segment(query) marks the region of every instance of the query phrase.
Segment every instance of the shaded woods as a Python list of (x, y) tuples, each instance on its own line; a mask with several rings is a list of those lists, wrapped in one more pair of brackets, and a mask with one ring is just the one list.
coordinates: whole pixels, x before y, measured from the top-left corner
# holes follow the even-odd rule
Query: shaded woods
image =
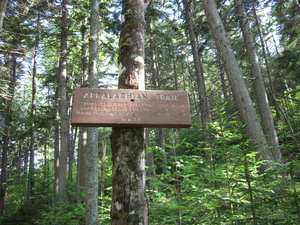
[[(147, 217), (143, 224), (296, 224), (300, 223), (299, 177), (300, 121), (300, 46), (299, 33), (300, 7), (298, 1), (277, 0), (271, 1), (215, 1), (211, 0), (195, 1), (148, 1), (139, 7), (140, 21), (134, 21), (130, 6), (137, 1), (56, 1), (2, 1), (0, 5), (0, 157), (0, 224), (8, 225), (93, 224), (109, 224), (122, 218), (120, 201), (113, 197), (116, 190), (129, 182), (145, 188), (145, 193), (137, 189), (135, 194), (139, 207), (124, 214), (132, 215), (139, 211)], [(83, 87), (123, 88), (188, 91), (192, 118), (192, 127), (188, 129), (168, 128), (126, 129), (96, 128), (80, 128), (70, 126), (74, 88)], [(113, 166), (118, 164), (120, 155), (127, 160), (129, 169), (142, 169), (139, 173), (146, 183), (140, 183), (138, 175), (128, 174), (121, 176)], [(145, 158), (145, 177), (143, 177), (143, 165), (132, 163), (136, 158), (141, 162)], [(124, 67), (133, 69), (130, 78), (124, 73)], [(131, 53), (127, 50), (130, 46), (144, 50)], [(124, 201), (136, 203), (129, 193)]]

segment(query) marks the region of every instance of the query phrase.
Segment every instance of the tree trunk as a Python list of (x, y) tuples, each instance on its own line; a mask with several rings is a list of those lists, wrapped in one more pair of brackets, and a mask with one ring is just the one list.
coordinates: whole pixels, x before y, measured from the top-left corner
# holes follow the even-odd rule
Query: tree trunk
[(54, 134), (54, 190), (55, 196), (58, 192), (59, 176), (59, 161), (60, 143), (60, 135), (59, 116), (59, 97), (58, 88), (55, 92), (55, 116), (54, 125), (55, 129)]
[(208, 142), (209, 141), (209, 137), (208, 130), (209, 129), (208, 124), (210, 121), (210, 114), (206, 93), (206, 87), (204, 78), (203, 73), (203, 66), (198, 53), (197, 43), (193, 25), (190, 13), (190, 8), (187, 0), (183, 0), (184, 7), (185, 11), (185, 16), (188, 27), (188, 28), (190, 39), (193, 55), (194, 65), (196, 73), (196, 76), (198, 88), (200, 107), (200, 115), (202, 126), (203, 137), (204, 141)]
[(4, 206), (5, 201), (5, 197), (6, 189), (4, 184), (6, 183), (8, 175), (7, 172), (8, 157), (10, 140), (12, 131), (11, 127), (12, 117), (12, 109), (14, 98), (15, 89), (16, 83), (16, 75), (17, 61), (17, 57), (15, 56), (14, 55), (11, 64), (12, 68), (10, 74), (10, 78), (8, 88), (8, 93), (7, 97), (5, 101), (6, 102), (5, 107), (4, 126), (3, 143), (1, 159), (1, 166), (0, 187), (0, 216), (4, 215), (5, 204)]
[[(155, 51), (155, 43), (154, 36), (152, 30), (153, 28), (151, 18), (149, 15), (147, 18), (147, 26), (149, 30), (150, 55), (151, 59), (150, 61), (151, 63), (151, 77), (152, 89), (157, 90), (159, 86), (158, 77), (157, 65), (157, 61)], [(154, 161), (153, 152), (147, 152), (146, 155), (146, 165), (148, 166), (152, 166), (154, 165)], [(148, 183), (150, 188), (151, 186), (151, 181), (156, 177), (156, 173), (155, 169), (150, 169), (152, 170), (147, 170), (147, 173), (148, 177), (152, 177), (151, 178)], [(150, 146), (150, 138), (149, 129), (147, 129), (145, 133), (146, 135), (146, 141), (149, 148)]]
[[(87, 170), (86, 207), (86, 216), (85, 225), (94, 225), (98, 224), (98, 128), (92, 127), (87, 127), (87, 158), (86, 164)], [(98, 88), (98, 72), (97, 68), (98, 64), (98, 57), (99, 23), (99, 0), (91, 0), (91, 22), (90, 31), (89, 54), (89, 88)]]
[(101, 175), (100, 191), (100, 195), (102, 199), (101, 198), (102, 203), (102, 207), (104, 207), (104, 201), (103, 201), (105, 186), (105, 178), (106, 172), (105, 174), (106, 162), (106, 156), (107, 142), (106, 140), (102, 140), (102, 158)]
[[(150, 30), (149, 39), (150, 45), (151, 65), (151, 78), (152, 86), (154, 90), (158, 90), (160, 89), (160, 85), (158, 77), (158, 65), (155, 49), (155, 41), (153, 37), (152, 28), (152, 24), (150, 16), (148, 17), (147, 18), (147, 26), (148, 26)], [(159, 128), (155, 130), (158, 132), (158, 146), (159, 146), (163, 149), (165, 149), (163, 143), (165, 143), (164, 134), (164, 128)], [(163, 167), (162, 169), (164, 173), (165, 171), (167, 166), (166, 165), (166, 158), (164, 153), (161, 154), (162, 158), (162, 163)], [(155, 162), (154, 161), (153, 156), (153, 152), (152, 154), (147, 154), (147, 158), (151, 157), (153, 158), (148, 160)]]
[(157, 134), (158, 135), (157, 139), (158, 143), (157, 144), (163, 151), (161, 152), (161, 156), (162, 162), (160, 162), (161, 166), (161, 171), (158, 171), (164, 174), (166, 173), (167, 169), (167, 159), (166, 154), (167, 156), (166, 149), (166, 148), (164, 144), (166, 143), (165, 138), (165, 129), (163, 128), (158, 128), (157, 131), (158, 131)]
[(219, 52), (225, 65), (225, 70), (233, 93), (234, 99), (239, 109), (241, 118), (245, 126), (245, 130), (249, 138), (251, 138), (251, 142), (252, 146), (256, 147), (258, 152), (257, 157), (260, 159), (265, 160), (265, 164), (261, 168), (262, 172), (263, 171), (271, 166), (269, 165), (274, 162), (274, 159), (271, 151), (266, 145), (267, 142), (261, 126), (259, 122), (248, 91), (244, 80), (236, 59), (222, 23), (215, 4), (214, 0), (203, 0), (202, 2), (208, 21), (212, 33)]
[(226, 102), (228, 101), (228, 97), (227, 88), (225, 77), (225, 73), (223, 63), (221, 60), (220, 56), (218, 56), (219, 58), (218, 64), (220, 75), (221, 80), (222, 94), (223, 101)]
[(88, 85), (88, 61), (89, 57), (88, 56), (88, 47), (89, 43), (88, 38), (88, 19), (86, 15), (82, 21), (81, 31), (82, 39), (82, 48), (81, 46), (82, 53), (81, 57), (82, 67), (82, 82), (81, 86), (83, 87), (87, 87)]
[[(87, 171), (86, 166), (87, 158), (87, 128), (85, 127), (81, 127), (79, 133), (78, 149), (77, 162), (77, 180), (78, 190), (78, 194), (81, 195), (81, 193), (85, 191), (86, 186), (87, 182)], [(83, 201), (85, 201), (85, 198), (84, 200), (80, 198), (78, 201), (80, 203)]]
[[(37, 32), (35, 40), (34, 53), (33, 63), (32, 80), (32, 90), (31, 111), (31, 116), (35, 117), (36, 111), (36, 88), (37, 70), (37, 66), (38, 48), (40, 37), (40, 15), (38, 14), (37, 28)], [(31, 131), (30, 138), (30, 152), (29, 173), (28, 185), (29, 195), (29, 199), (28, 199), (30, 202), (31, 197), (34, 193), (34, 162), (35, 148), (34, 150), (35, 142), (35, 124), (34, 120), (32, 121), (30, 131)]]
[[(87, 182), (87, 176), (86, 172), (87, 172), (86, 166), (87, 148), (87, 128), (85, 127), (80, 127), (79, 136), (78, 150), (77, 163), (77, 175), (78, 195), (79, 193), (79, 196), (86, 186)], [(81, 67), (82, 75), (82, 80), (81, 87), (87, 87), (88, 83), (88, 41), (87, 16), (85, 16), (82, 21), (81, 31), (82, 39), (82, 45), (81, 49), (82, 51), (81, 55), (82, 69)], [(81, 203), (83, 199), (79, 199), (78, 202)]]
[(256, 52), (255, 45), (249, 25), (247, 15), (244, 8), (242, 0), (234, 0), (236, 11), (237, 16), (240, 22), (241, 29), (243, 34), (244, 42), (249, 60), (252, 76), (251, 80), (253, 81), (254, 91), (256, 96), (262, 127), (267, 141), (269, 146), (273, 146), (272, 152), (275, 160), (280, 162), (282, 158), (281, 152), (279, 148), (279, 144), (277, 134), (275, 129), (271, 111), (269, 104), (268, 97), (266, 91), (264, 80), (262, 75), (260, 66), (258, 61), (258, 57)]
[(75, 146), (77, 137), (78, 129), (76, 126), (74, 129), (71, 129), (70, 141), (69, 142), (69, 152), (68, 156), (69, 160), (68, 167), (69, 167), (68, 174), (68, 178), (69, 182), (72, 182), (73, 180), (73, 167), (75, 155)]
[(261, 44), (261, 47), (265, 64), (268, 77), (271, 96), (271, 106), (273, 101), (274, 108), (276, 112), (276, 116), (277, 120), (280, 120), (280, 109), (278, 103), (275, 89), (273, 79), (271, 72), (271, 67), (269, 61), (270, 61), (268, 45), (265, 42), (264, 37), (266, 37), (266, 36), (263, 29), (261, 28), (260, 23), (261, 23), (260, 20), (257, 15), (256, 10), (256, 3), (257, 2), (253, 1), (253, 6), (252, 6), (254, 18), (257, 25), (257, 29)]
[(1, 0), (0, 5), (0, 32), (2, 31), (3, 27), (3, 22), (5, 15), (7, 4), (7, 0)]
[(153, 35), (152, 29), (152, 26), (153, 28), (150, 15), (148, 18), (147, 16), (147, 26), (150, 31), (149, 34), (150, 53), (151, 61), (150, 59), (151, 65), (151, 79), (152, 87), (155, 91), (156, 90), (159, 88), (158, 79), (157, 62), (155, 51), (155, 41)]
[[(148, 181), (147, 183), (150, 190), (154, 190), (155, 189), (151, 183), (156, 181), (156, 170), (152, 167), (155, 165), (154, 162), (153, 152), (151, 150), (150, 152), (146, 152), (146, 165), (148, 168), (146, 172), (147, 173)], [(151, 147), (150, 132), (149, 128), (147, 128), (145, 132), (147, 146), (148, 148)]]
[(59, 104), (60, 122), (60, 150), (58, 160), (58, 179), (57, 200), (63, 202), (67, 200), (66, 188), (67, 158), (68, 154), (69, 134), (69, 121), (68, 110), (67, 87), (67, 50), (68, 28), (68, 11), (67, 7), (68, 3), (68, 0), (63, 0), (62, 3), (61, 36), (60, 56), (59, 69), (59, 96), (60, 100)]
[[(133, 224), (148, 225), (148, 208), (146, 196), (145, 179), (145, 151), (144, 128), (113, 128), (111, 136), (112, 155), (113, 165), (113, 180), (111, 221), (113, 225), (126, 225)], [(144, 24), (144, 1), (140, 0), (122, 0), (122, 20), (119, 46), (120, 50), (119, 57), (119, 82), (118, 87), (121, 89), (145, 89), (144, 70)]]
[(145, 172), (144, 163), (145, 157), (144, 128), (123, 128), (115, 129), (114, 127), (111, 138), (112, 139), (113, 175), (113, 187), (111, 220), (113, 225), (130, 225), (139, 224), (148, 225), (148, 210), (145, 186)]
[[(87, 127), (87, 159), (86, 163), (87, 171), (86, 203), (85, 222), (86, 225), (94, 225), (98, 224), (98, 128), (94, 127)], [(99, 0), (91, 0), (91, 21), (90, 34), (91, 32), (89, 47), (89, 88), (98, 88), (98, 72), (97, 68), (98, 64), (98, 51), (99, 29)]]

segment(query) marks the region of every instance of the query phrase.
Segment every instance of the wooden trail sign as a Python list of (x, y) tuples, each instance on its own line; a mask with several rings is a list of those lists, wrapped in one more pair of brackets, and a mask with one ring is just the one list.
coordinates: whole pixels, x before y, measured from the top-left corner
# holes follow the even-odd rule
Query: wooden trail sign
[(126, 89), (108, 89), (86, 88), (77, 88), (75, 91), (73, 103), (71, 124), (72, 126), (91, 127), (147, 127), (170, 128), (187, 128), (191, 126), (191, 120), (188, 95), (187, 92), (177, 91), (144, 90)]

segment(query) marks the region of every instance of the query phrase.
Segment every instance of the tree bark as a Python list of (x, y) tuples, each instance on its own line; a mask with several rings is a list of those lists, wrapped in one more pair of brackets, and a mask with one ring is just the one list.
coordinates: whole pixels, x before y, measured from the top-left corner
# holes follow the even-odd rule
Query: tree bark
[(60, 58), (59, 65), (59, 96), (60, 100), (59, 103), (60, 125), (60, 150), (58, 160), (58, 187), (56, 196), (58, 201), (63, 202), (67, 201), (66, 186), (67, 158), (68, 154), (69, 132), (69, 121), (68, 110), (67, 87), (67, 55), (68, 23), (68, 11), (67, 7), (68, 3), (68, 0), (63, 0), (62, 3), (61, 34)]
[(71, 129), (69, 145), (69, 150), (68, 159), (69, 157), (68, 164), (69, 169), (68, 172), (68, 180), (70, 183), (73, 182), (73, 167), (75, 155), (75, 146), (77, 137), (78, 129), (76, 126), (75, 128)]
[(101, 204), (103, 208), (104, 206), (104, 201), (103, 201), (105, 186), (105, 178), (106, 172), (105, 174), (106, 162), (106, 154), (107, 146), (107, 142), (106, 140), (102, 140), (102, 159), (101, 172), (101, 176), (100, 191), (100, 195), (102, 199), (101, 200), (102, 204)]
[[(82, 192), (84, 192), (86, 187), (87, 181), (86, 157), (87, 157), (87, 128), (85, 127), (81, 127), (79, 133), (78, 149), (77, 162), (77, 178), (78, 192), (79, 196)], [(79, 204), (80, 203), (83, 201), (85, 201), (85, 199), (78, 199)]]
[(187, 0), (183, 0), (184, 7), (185, 11), (185, 16), (188, 27), (188, 28), (190, 39), (193, 55), (194, 65), (196, 74), (197, 84), (199, 96), (199, 101), (200, 115), (202, 126), (203, 137), (204, 141), (208, 142), (209, 141), (208, 124), (210, 121), (211, 116), (210, 115), (206, 93), (206, 87), (204, 78), (203, 73), (203, 66), (200, 58), (198, 52), (196, 37), (194, 30), (190, 13), (190, 8)]
[(252, 146), (256, 148), (258, 153), (257, 157), (265, 161), (261, 168), (262, 172), (269, 168), (270, 168), (270, 164), (274, 162), (274, 158), (271, 151), (266, 145), (267, 141), (264, 134), (263, 130), (259, 122), (251, 99), (241, 72), (229, 41), (217, 10), (215, 2), (212, 0), (203, 0), (202, 2), (208, 21), (214, 39), (221, 57), (224, 62), (225, 66), (225, 70), (232, 90), (234, 99), (237, 105), (240, 112), (241, 119), (245, 125), (245, 130), (249, 138), (251, 138), (251, 142)]
[[(37, 65), (38, 49), (40, 38), (40, 16), (38, 12), (37, 31), (37, 33), (35, 38), (34, 53), (33, 61), (32, 82), (32, 90), (31, 111), (31, 116), (33, 116), (33, 120), (36, 113), (36, 89), (37, 83), (36, 85), (37, 75)], [(30, 153), (29, 174), (28, 185), (29, 195), (29, 199), (28, 199), (30, 202), (31, 197), (34, 193), (34, 162), (35, 148), (34, 150), (35, 144), (35, 124), (34, 119), (31, 124), (31, 128), (30, 129), (31, 133), (30, 138)]]
[[(113, 225), (126, 225), (133, 224), (148, 225), (148, 208), (146, 196), (145, 179), (145, 151), (144, 128), (113, 128), (111, 136), (112, 155), (113, 165), (113, 181), (111, 221)], [(145, 23), (144, 18), (144, 1), (140, 0), (122, 0), (122, 17), (121, 31), (119, 45), (120, 50), (119, 55), (119, 82), (118, 87), (121, 89), (145, 89), (144, 66), (144, 36), (145, 32), (144, 27)]]
[(0, 187), (0, 216), (4, 216), (5, 202), (5, 197), (6, 189), (5, 185), (8, 176), (7, 171), (8, 160), (9, 146), (11, 138), (12, 132), (11, 124), (12, 120), (12, 109), (14, 98), (16, 82), (17, 57), (15, 56), (14, 55), (11, 64), (12, 67), (10, 73), (10, 79), (8, 83), (8, 93), (7, 97), (5, 101), (6, 102), (5, 107), (6, 107), (5, 111), (4, 122), (3, 146), (2, 150), (1, 161), (1, 166)]
[[(158, 64), (155, 49), (155, 41), (154, 39), (152, 30), (153, 28), (150, 15), (147, 18), (147, 25), (150, 30), (149, 39), (150, 46), (151, 64), (151, 79), (152, 87), (155, 91), (160, 89), (160, 85), (158, 71)], [(160, 128), (156, 129), (158, 136), (158, 146), (165, 150), (165, 146), (162, 144), (166, 142), (165, 141), (164, 128)], [(167, 166), (166, 163), (166, 158), (164, 153), (161, 154), (162, 160), (162, 171), (165, 172)], [(152, 159), (148, 159), (153, 162), (154, 162), (153, 156), (153, 152), (152, 154), (146, 154), (147, 158), (152, 157)]]
[(161, 154), (161, 159), (162, 161), (158, 163), (162, 165), (160, 166), (159, 170), (161, 170), (158, 172), (165, 174), (167, 170), (167, 159), (166, 154), (167, 156), (166, 149), (166, 148), (164, 144), (166, 143), (165, 134), (165, 129), (163, 128), (158, 128), (157, 131), (157, 144), (163, 151), (159, 154)]
[[(86, 164), (87, 170), (86, 207), (86, 216), (85, 225), (96, 225), (99, 223), (98, 218), (98, 128), (92, 127), (87, 127), (87, 158)], [(91, 24), (90, 31), (89, 54), (89, 88), (98, 88), (98, 72), (97, 68), (98, 62), (98, 51), (99, 29), (99, 0), (91, 0)]]
[[(153, 167), (155, 165), (154, 160), (153, 153), (152, 151), (150, 152), (146, 152), (146, 165), (148, 168), (146, 172), (147, 173), (148, 181), (147, 183), (150, 190), (154, 190), (155, 189), (152, 184), (152, 182), (155, 182), (156, 178), (156, 172), (155, 168), (150, 168)], [(148, 148), (151, 147), (150, 134), (150, 130), (148, 127), (145, 132), (146, 139), (146, 143)]]
[(281, 162), (282, 158), (281, 152), (279, 148), (279, 144), (277, 135), (274, 124), (270, 107), (263, 77), (259, 63), (251, 30), (250, 29), (247, 16), (242, 0), (234, 0), (235, 5), (236, 9), (236, 13), (239, 20), (244, 40), (244, 42), (249, 60), (252, 76), (251, 80), (252, 80), (258, 106), (262, 127), (267, 141), (269, 146), (273, 146), (272, 152), (275, 160)]
[[(87, 148), (87, 127), (80, 127), (79, 136), (78, 150), (77, 163), (77, 180), (78, 190), (79, 196), (86, 186), (87, 182), (87, 176), (86, 172), (87, 172), (86, 166)], [(82, 80), (81, 87), (87, 87), (88, 85), (88, 40), (87, 17), (86, 14), (82, 21), (81, 31), (82, 39), (82, 45), (81, 49), (82, 51), (81, 56), (82, 68), (81, 66), (82, 76)], [(81, 203), (83, 199), (79, 199), (78, 202)]]
[(269, 85), (271, 97), (271, 103), (270, 103), (272, 106), (272, 102), (276, 112), (276, 116), (277, 120), (280, 120), (281, 115), (280, 108), (278, 104), (275, 88), (272, 75), (270, 62), (269, 51), (267, 43), (265, 43), (264, 37), (266, 37), (266, 35), (263, 29), (260, 25), (261, 22), (260, 21), (259, 17), (257, 16), (256, 9), (257, 6), (255, 1), (252, 2), (253, 6), (252, 6), (254, 18), (257, 25), (257, 29), (261, 44), (261, 48), (262, 50), (263, 56), (265, 63), (267, 73), (269, 81)]
[(1, 0), (0, 5), (0, 32), (2, 31), (3, 27), (3, 22), (5, 15), (7, 4), (7, 0)]
[(114, 127), (111, 138), (112, 139), (113, 175), (113, 185), (112, 208), (111, 220), (113, 225), (130, 225), (139, 224), (148, 225), (148, 210), (145, 187), (145, 172), (144, 163), (145, 159), (144, 132), (144, 128), (123, 128), (115, 129)]
[(54, 103), (55, 109), (55, 116), (54, 125), (55, 129), (54, 134), (54, 192), (55, 196), (58, 192), (59, 176), (59, 161), (60, 143), (60, 135), (59, 116), (59, 97), (58, 88), (55, 92), (55, 105)]

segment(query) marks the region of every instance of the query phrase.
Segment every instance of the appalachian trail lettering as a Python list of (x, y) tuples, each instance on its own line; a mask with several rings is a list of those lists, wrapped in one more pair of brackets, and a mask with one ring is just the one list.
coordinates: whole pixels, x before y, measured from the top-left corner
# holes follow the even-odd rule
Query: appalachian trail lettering
[(72, 119), (71, 123), (73, 126), (110, 127), (161, 127), (170, 128), (174, 127), (179, 128), (186, 128), (190, 127), (191, 123), (189, 100), (187, 92), (177, 91), (140, 90), (124, 89), (107, 89), (85, 88), (75, 89), (72, 113)]

